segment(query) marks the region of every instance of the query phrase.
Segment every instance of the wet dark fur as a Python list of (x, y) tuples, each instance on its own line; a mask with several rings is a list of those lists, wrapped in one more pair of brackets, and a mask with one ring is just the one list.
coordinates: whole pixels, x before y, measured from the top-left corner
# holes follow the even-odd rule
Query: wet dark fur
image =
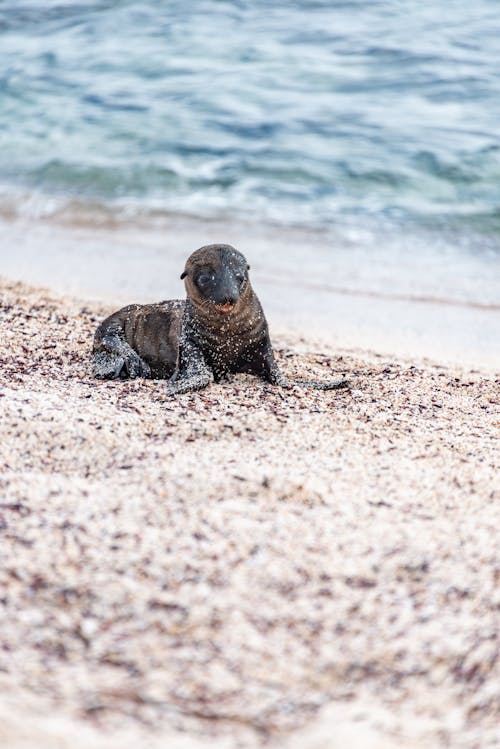
[(172, 395), (205, 387), (212, 381), (219, 382), (234, 373), (253, 374), (275, 385), (289, 387), (296, 384), (323, 389), (334, 389), (348, 386), (348, 381), (317, 382), (300, 380), (292, 382), (282, 375), (275, 361), (266, 320), (260, 303), (251, 286), (248, 274), (249, 267), (243, 255), (229, 245), (208, 245), (194, 252), (188, 259), (182, 277), (185, 281), (187, 296), (185, 301), (176, 300), (147, 305), (130, 305), (116, 312), (101, 323), (95, 334), (93, 352), (93, 371), (97, 378), (144, 377), (168, 379), (167, 394)]

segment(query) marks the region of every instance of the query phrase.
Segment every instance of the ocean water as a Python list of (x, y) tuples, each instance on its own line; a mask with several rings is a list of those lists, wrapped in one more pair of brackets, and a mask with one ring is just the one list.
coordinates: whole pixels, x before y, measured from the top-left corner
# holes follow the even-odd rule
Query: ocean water
[(316, 227), (377, 222), (460, 228), (488, 235), (489, 245), (500, 229), (500, 15), (497, 0), (450, 0), (446, 5), (429, 0), (303, 0), (295, 3), (276, 0), (174, 0), (168, 2), (119, 0), (4, 0), (0, 4), (0, 179), (4, 206), (12, 207), (11, 194), (35, 215), (56, 211), (68, 200), (90, 201), (113, 211), (137, 212), (164, 211), (206, 216), (240, 215), (247, 219)]
[[(362, 0), (168, 0), (1, 0), (0, 5), (0, 221), (4, 240), (0, 247), (0, 273), (77, 291), (145, 299), (176, 294), (180, 262), (192, 249), (210, 241), (232, 241), (244, 250), (264, 288), (270, 310), (282, 306), (283, 320), (296, 305), (304, 309), (304, 321), (318, 316), (319, 297), (324, 318), (347, 321), (344, 339), (356, 342), (356, 330), (366, 327), (365, 346), (375, 331), (397, 329), (411, 346), (435, 331), (432, 352), (454, 339), (454, 348), (490, 354), (498, 339), (500, 299), (500, 16), (498, 0), (448, 0)], [(375, 297), (385, 302), (369, 331)], [(464, 304), (474, 309), (474, 320), (464, 321)]]

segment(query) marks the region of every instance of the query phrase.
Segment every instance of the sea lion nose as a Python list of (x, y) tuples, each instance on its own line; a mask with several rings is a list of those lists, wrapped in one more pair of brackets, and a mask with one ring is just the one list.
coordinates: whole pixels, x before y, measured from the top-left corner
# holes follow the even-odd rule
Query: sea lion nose
[(225, 277), (217, 290), (215, 302), (219, 305), (229, 305), (234, 306), (238, 300), (239, 296), (239, 289), (233, 278), (225, 276)]

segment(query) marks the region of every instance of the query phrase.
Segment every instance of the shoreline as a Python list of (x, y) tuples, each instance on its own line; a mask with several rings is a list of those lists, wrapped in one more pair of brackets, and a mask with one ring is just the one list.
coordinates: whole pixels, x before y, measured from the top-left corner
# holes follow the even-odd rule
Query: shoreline
[(500, 322), (500, 311), (492, 262), (471, 257), (433, 257), (429, 247), (422, 259), (405, 250), (405, 257), (394, 251), (384, 253), (334, 234), (172, 215), (156, 226), (132, 221), (114, 226), (92, 226), (89, 217), (80, 225), (51, 220), (1, 221), (5, 249), (0, 254), (3, 276), (114, 306), (184, 297), (184, 289), (179, 277), (187, 256), (198, 246), (222, 239), (241, 249), (250, 261), (252, 282), (262, 302), (272, 333), (301, 335), (335, 348), (384, 351), (389, 356), (429, 358), (446, 364), (495, 369), (500, 361), (500, 346), (497, 333)]
[[(324, 351), (328, 359), (334, 355), (361, 358), (366, 362), (375, 365), (382, 360), (388, 363), (395, 362), (402, 366), (428, 367), (477, 374), (494, 379), (500, 377), (500, 368), (497, 364), (496, 357), (471, 363), (466, 360), (459, 360), (443, 355), (434, 355), (420, 351), (410, 354), (407, 347), (394, 345), (394, 341), (385, 341), (385, 346), (379, 339), (379, 347), (369, 346), (365, 347), (350, 345), (348, 341), (341, 340), (319, 328), (314, 327), (308, 332), (296, 324), (286, 327), (281, 321), (270, 330), (272, 342), (282, 347), (291, 347), (299, 354), (308, 354), (312, 351)], [(67, 293), (57, 288), (29, 283), (23, 279), (8, 277), (0, 274), (0, 293), (3, 288), (19, 288), (22, 293), (36, 293), (55, 301), (67, 304), (73, 307), (93, 308), (97, 311), (96, 324), (121, 306), (125, 304), (125, 298), (113, 298), (91, 295), (86, 297), (78, 293)], [(347, 295), (357, 296), (357, 292), (345, 291)], [(496, 305), (487, 309), (496, 312)], [(90, 351), (92, 336), (87, 343)], [(151, 301), (141, 299), (141, 304)], [(442, 304), (438, 301), (432, 303)], [(427, 300), (422, 301), (427, 304)]]
[[(55, 740), (82, 748), (123, 746), (126, 732), (135, 745), (201, 749), (206, 746), (340, 749), (345, 743), (378, 749), (494, 746), (500, 677), (496, 626), (500, 561), (495, 549), (497, 508), (498, 376), (412, 359), (387, 358), (379, 354), (321, 348), (291, 332), (273, 337), (280, 366), (292, 377), (350, 376), (356, 382), (352, 391), (279, 390), (244, 375), (200, 392), (164, 400), (162, 381), (97, 382), (90, 377), (89, 354), (92, 333), (106, 307), (1, 279), (0, 444), (1, 631), (4, 646), (0, 653), (0, 715), (17, 716), (1, 723), (0, 736), (10, 749), (50, 749)], [(20, 729), (33, 718), (36, 733)], [(80, 745), (72, 735), (81, 726)]]

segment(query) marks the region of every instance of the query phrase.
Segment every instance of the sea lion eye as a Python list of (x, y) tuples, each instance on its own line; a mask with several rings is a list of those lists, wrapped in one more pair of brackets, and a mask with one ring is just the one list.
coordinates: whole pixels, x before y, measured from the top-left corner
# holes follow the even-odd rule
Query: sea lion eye
[(203, 287), (207, 286), (209, 284), (213, 277), (211, 274), (207, 273), (201, 273), (197, 278), (197, 282), (198, 286)]
[(244, 275), (240, 274), (236, 274), (236, 276), (235, 277), (237, 282), (240, 286), (241, 288), (245, 283), (246, 279)]

